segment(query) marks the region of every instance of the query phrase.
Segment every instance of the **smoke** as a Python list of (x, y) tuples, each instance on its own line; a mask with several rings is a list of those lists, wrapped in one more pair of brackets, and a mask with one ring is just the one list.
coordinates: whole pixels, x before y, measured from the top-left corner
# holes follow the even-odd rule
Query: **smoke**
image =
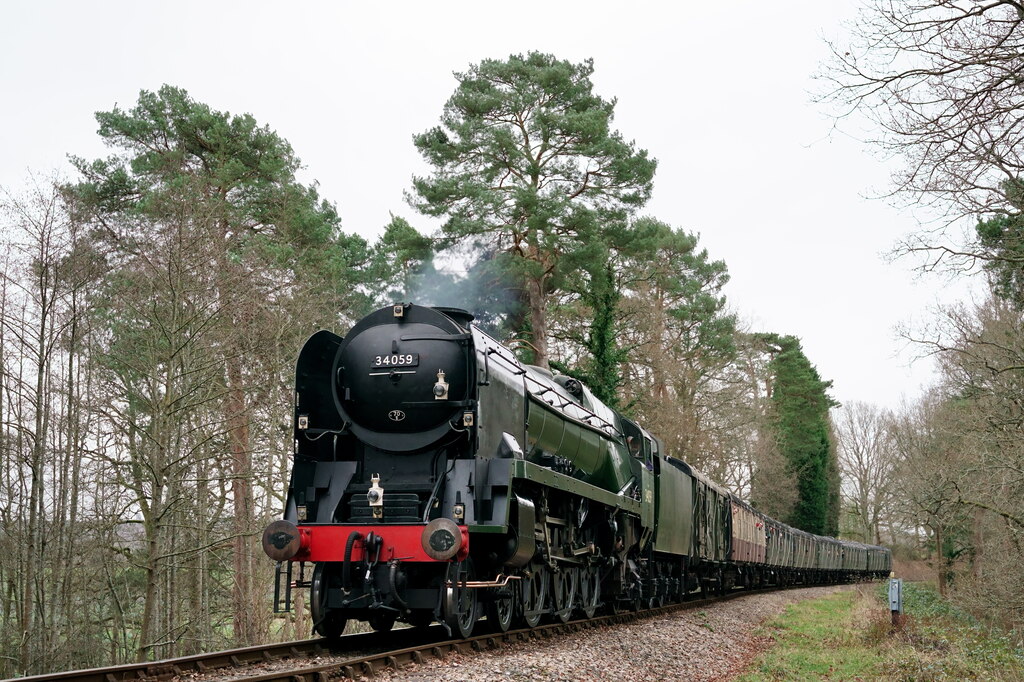
[(391, 289), (392, 298), (381, 303), (404, 301), (421, 305), (463, 308), (474, 315), (476, 324), (496, 338), (506, 338), (522, 329), (526, 309), (524, 289), (510, 257), (480, 242), (464, 242), (433, 253), (404, 274), (404, 287)]

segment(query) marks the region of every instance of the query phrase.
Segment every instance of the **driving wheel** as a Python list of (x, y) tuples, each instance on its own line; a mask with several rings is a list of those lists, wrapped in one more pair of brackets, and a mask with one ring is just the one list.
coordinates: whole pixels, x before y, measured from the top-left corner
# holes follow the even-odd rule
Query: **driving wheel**
[(534, 627), (539, 624), (543, 614), (547, 600), (548, 584), (547, 570), (545, 566), (532, 566), (530, 573), (525, 573), (520, 583), (521, 597), (520, 605), (522, 610), (520, 617), (526, 627)]
[(572, 568), (562, 568), (552, 574), (552, 604), (554, 615), (559, 621), (564, 623), (570, 620), (575, 603), (578, 584), (578, 572)]
[(600, 599), (600, 576), (596, 567), (586, 567), (579, 570), (581, 575), (579, 580), (580, 608), (585, 618), (593, 618), (597, 610)]

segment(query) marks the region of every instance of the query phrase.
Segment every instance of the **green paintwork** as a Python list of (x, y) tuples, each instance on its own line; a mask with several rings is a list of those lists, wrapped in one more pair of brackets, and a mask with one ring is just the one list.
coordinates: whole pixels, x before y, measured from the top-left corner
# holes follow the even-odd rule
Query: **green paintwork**
[(645, 528), (654, 528), (655, 524), (655, 481), (654, 474), (641, 464), (639, 467), (640, 471), (640, 478), (642, 495), (641, 496), (641, 525)]
[(639, 501), (600, 489), (583, 481), (558, 473), (524, 460), (515, 460), (513, 467), (513, 478), (525, 479), (537, 483), (576, 494), (590, 499), (612, 508), (617, 508), (634, 514), (641, 515), (643, 506)]
[(654, 546), (656, 551), (688, 556), (692, 553), (693, 533), (693, 516), (690, 512), (693, 508), (694, 479), (678, 469), (659, 461), (660, 471), (657, 481), (657, 523)]
[(470, 533), (485, 533), (502, 534), (506, 532), (508, 527), (507, 524), (495, 525), (489, 525), (475, 524), (473, 525), (468, 525), (467, 527)]
[(575, 421), (541, 401), (531, 398), (529, 406), (528, 451), (532, 454), (550, 453), (569, 459), (581, 473), (582, 480), (592, 485), (614, 493), (622, 489), (633, 476), (628, 456), (623, 445), (604, 435), (596, 429)]

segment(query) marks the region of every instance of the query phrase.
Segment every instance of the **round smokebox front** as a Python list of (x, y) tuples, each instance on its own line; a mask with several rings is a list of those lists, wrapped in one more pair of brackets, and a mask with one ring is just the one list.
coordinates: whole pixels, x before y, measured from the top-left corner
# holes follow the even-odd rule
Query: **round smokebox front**
[(467, 398), (467, 347), (457, 339), (459, 335), (429, 324), (388, 322), (358, 330), (343, 343), (338, 360), (338, 397), (343, 411), (353, 423), (353, 431), (364, 441), (388, 450), (407, 450), (426, 446), (449, 431), (449, 423), (460, 418), (464, 408), (460, 403)]

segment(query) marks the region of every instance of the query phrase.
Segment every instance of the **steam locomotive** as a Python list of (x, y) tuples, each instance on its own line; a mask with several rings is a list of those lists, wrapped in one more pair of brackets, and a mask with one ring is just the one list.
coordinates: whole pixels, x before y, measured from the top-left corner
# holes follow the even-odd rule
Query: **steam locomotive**
[(283, 519), (269, 524), (263, 535), (263, 551), (278, 563), (274, 609), (289, 610), (293, 587), (308, 588), (315, 633), (328, 638), (338, 638), (350, 619), (363, 620), (383, 632), (400, 620), (420, 627), (438, 621), (455, 637), (468, 637), (483, 616), (495, 630), (506, 631), (515, 623), (532, 628), (542, 620), (593, 616), (599, 610), (632, 610), (684, 599), (693, 592), (724, 591), (741, 586), (849, 581), (887, 575), (892, 560), (888, 549), (804, 533), (762, 514), (667, 451), (660, 440), (637, 423), (603, 404), (579, 380), (520, 362), (513, 353), (473, 324), (465, 310), (399, 304), (368, 314), (343, 338), (327, 331), (316, 332), (306, 343), (297, 360), (294, 417), (294, 460)]

